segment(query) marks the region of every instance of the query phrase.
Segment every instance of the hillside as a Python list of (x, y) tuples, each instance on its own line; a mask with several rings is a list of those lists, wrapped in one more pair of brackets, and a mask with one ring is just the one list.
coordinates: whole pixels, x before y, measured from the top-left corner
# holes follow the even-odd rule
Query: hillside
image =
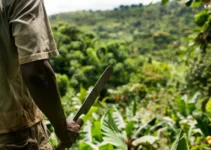
[(170, 3), (170, 4), (163, 6), (158, 3), (147, 6), (140, 5), (122, 6), (113, 10), (103, 11), (85, 11), (65, 13), (50, 16), (50, 20), (52, 24), (60, 22), (64, 22), (75, 25), (83, 31), (87, 32), (91, 32), (95, 34), (102, 40), (122, 40), (131, 42), (131, 47), (133, 50), (142, 54), (150, 52), (153, 50), (159, 50), (172, 49), (177, 48), (180, 44), (182, 38), (186, 36), (191, 32), (191, 28), (195, 27), (193, 20), (193, 15), (199, 10), (184, 7), (175, 2)]

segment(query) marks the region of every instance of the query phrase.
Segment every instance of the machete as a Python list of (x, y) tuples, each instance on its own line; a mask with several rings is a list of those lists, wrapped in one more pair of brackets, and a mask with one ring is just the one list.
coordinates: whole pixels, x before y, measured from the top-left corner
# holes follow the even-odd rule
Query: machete
[[(94, 87), (89, 94), (85, 100), (81, 107), (78, 111), (73, 119), (76, 122), (82, 114), (86, 115), (92, 106), (98, 96), (104, 87), (104, 86), (106, 83), (110, 78), (112, 74), (113, 70), (113, 69), (110, 65), (104, 72), (96, 83)], [(58, 147), (57, 146), (56, 150), (64, 150), (65, 148), (63, 147), (61, 143), (60, 143)]]
[(106, 82), (108, 81), (112, 74), (112, 67), (108, 67), (104, 72), (97, 82), (92, 90), (86, 99), (81, 107), (78, 111), (73, 119), (76, 122), (82, 114), (86, 115), (92, 106), (98, 96), (103, 88)]

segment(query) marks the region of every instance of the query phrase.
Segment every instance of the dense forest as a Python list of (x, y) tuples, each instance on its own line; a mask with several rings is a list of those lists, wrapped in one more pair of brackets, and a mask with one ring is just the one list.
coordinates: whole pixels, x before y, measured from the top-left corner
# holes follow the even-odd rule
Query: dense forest
[[(49, 17), (51, 22), (54, 35), (60, 55), (50, 61), (56, 73), (58, 86), (66, 116), (73, 117), (82, 104), (87, 95), (104, 70), (109, 66), (113, 66), (113, 73), (112, 77), (106, 85), (94, 105), (86, 116), (82, 116), (85, 123), (81, 130), (80, 136), (77, 142), (72, 147), (72, 149), (87, 150), (112, 150), (114, 149), (125, 150), (206, 150), (211, 149), (211, 122), (210, 118), (211, 108), (211, 64), (210, 60), (211, 20), (209, 8), (206, 5), (204, 0), (188, 1), (182, 5), (175, 1), (170, 2), (164, 0), (160, 3), (152, 4), (145, 6), (141, 4), (128, 6), (121, 5), (113, 10), (101, 11), (83, 11), (57, 14)], [(51, 142), (55, 147), (58, 143), (50, 123), (47, 120), (46, 123), (51, 132)]]

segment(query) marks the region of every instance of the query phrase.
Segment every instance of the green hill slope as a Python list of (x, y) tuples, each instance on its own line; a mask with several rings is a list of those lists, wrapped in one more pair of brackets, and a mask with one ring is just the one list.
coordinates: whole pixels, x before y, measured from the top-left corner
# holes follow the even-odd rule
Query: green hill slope
[(84, 11), (65, 13), (50, 16), (50, 20), (52, 24), (60, 22), (64, 22), (75, 25), (83, 31), (87, 32), (91, 32), (95, 34), (102, 40), (123, 40), (131, 43), (131, 49), (134, 49), (134, 52), (139, 52), (137, 53), (143, 54), (151, 52), (151, 54), (155, 53), (158, 49), (160, 51), (168, 49), (174, 49), (178, 47), (182, 41), (182, 38), (187, 36), (195, 25), (193, 21), (193, 16), (198, 10), (194, 9), (186, 8), (174, 2), (170, 3), (170, 4), (163, 6), (157, 3), (152, 5), (146, 6), (141, 5), (121, 6), (113, 10), (103, 11)]

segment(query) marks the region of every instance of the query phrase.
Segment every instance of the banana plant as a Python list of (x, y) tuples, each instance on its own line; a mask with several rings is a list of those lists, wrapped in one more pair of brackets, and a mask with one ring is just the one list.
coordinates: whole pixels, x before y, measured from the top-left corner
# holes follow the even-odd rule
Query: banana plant
[[(155, 149), (153, 145), (158, 139), (158, 137), (150, 135), (147, 135), (139, 136), (137, 132), (141, 131), (142, 130), (138, 130), (136, 126), (137, 126), (136, 122), (131, 120), (129, 121), (125, 121), (123, 117), (117, 108), (113, 107), (115, 108), (108, 110), (101, 120), (101, 130), (103, 141), (110, 144), (114, 146), (115, 149), (122, 150), (130, 150), (135, 149), (146, 148), (152, 150), (154, 150)], [(143, 128), (147, 126), (148, 124), (144, 126), (143, 127)]]

